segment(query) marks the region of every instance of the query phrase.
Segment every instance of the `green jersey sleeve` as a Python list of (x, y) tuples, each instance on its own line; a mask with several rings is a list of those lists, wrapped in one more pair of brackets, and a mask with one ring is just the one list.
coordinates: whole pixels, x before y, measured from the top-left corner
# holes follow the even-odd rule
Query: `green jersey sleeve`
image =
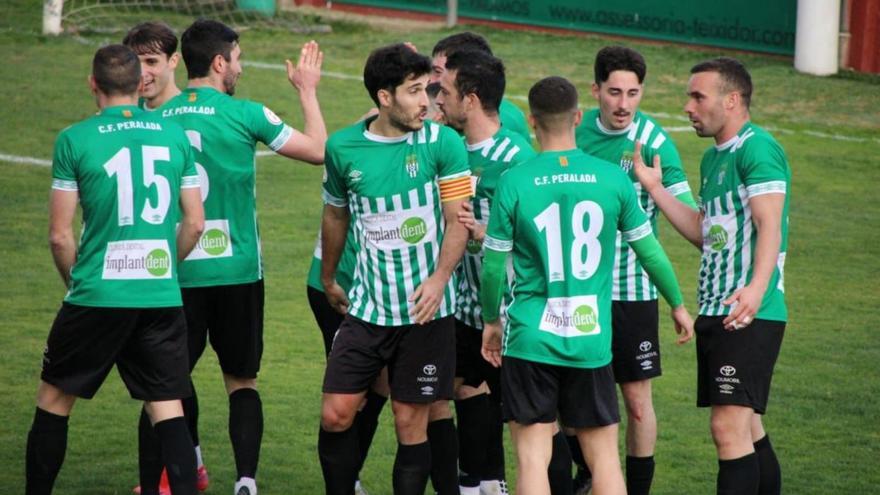
[(644, 211), (640, 205), (634, 189), (623, 174), (620, 174), (621, 180), (619, 180), (617, 185), (621, 204), (621, 213), (619, 220), (618, 228), (624, 240), (631, 243), (652, 234), (653, 230), (650, 222)]
[(439, 164), (438, 175), (440, 181), (442, 181), (466, 175), (470, 175), (470, 170), (467, 153), (464, 143), (460, 136), (451, 128), (447, 126), (440, 126), (440, 135), (439, 137), (440, 145), (438, 149), (439, 156), (436, 157)]
[(248, 123), (248, 131), (251, 132), (254, 139), (265, 144), (274, 151), (278, 151), (289, 140), (293, 133), (293, 129), (282, 121), (272, 110), (265, 106), (254, 102), (244, 101), (246, 118)]
[(62, 132), (56, 140), (53, 156), (52, 173), (53, 180), (52, 185), (53, 189), (68, 191), (78, 191), (77, 177), (75, 165), (77, 163), (76, 156), (73, 146), (68, 133)]
[(510, 185), (508, 174), (504, 174), (500, 179), (490, 211), (490, 218), (483, 244), (484, 248), (495, 251), (508, 252), (513, 249), (514, 223), (513, 213), (516, 207), (515, 189)]
[(662, 171), (662, 183), (665, 189), (672, 195), (676, 197), (681, 201), (695, 208), (696, 204), (685, 174), (680, 156), (673, 141), (667, 138), (652, 155), (649, 162), (646, 156), (646, 164), (653, 164), (653, 154), (656, 154), (660, 156)]
[(327, 142), (325, 150), (325, 159), (322, 196), (324, 203), (341, 208), (348, 206), (347, 191), (347, 187), (343, 175), (344, 171), (340, 169), (340, 165), (333, 146), (333, 139)]
[(751, 131), (747, 131), (739, 145), (744, 148), (742, 158), (737, 161), (738, 170), (750, 197), (770, 193), (786, 193), (786, 185), (788, 180), (787, 161), (780, 146), (767, 136), (759, 135), (748, 136)]

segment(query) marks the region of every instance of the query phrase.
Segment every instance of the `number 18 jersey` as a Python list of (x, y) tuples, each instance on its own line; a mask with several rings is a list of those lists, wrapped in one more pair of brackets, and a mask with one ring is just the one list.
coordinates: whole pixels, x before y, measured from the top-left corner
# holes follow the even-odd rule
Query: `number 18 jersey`
[(583, 368), (595, 368), (607, 365), (611, 360), (611, 287), (616, 237), (618, 229), (626, 241), (634, 241), (652, 234), (651, 224), (640, 206), (630, 180), (617, 166), (585, 154), (579, 150), (543, 152), (535, 158), (509, 170), (501, 179), (497, 188), (484, 247), (497, 251), (512, 251), (515, 277), (512, 303), (508, 308), (508, 321), (503, 343), (503, 355), (547, 364)]

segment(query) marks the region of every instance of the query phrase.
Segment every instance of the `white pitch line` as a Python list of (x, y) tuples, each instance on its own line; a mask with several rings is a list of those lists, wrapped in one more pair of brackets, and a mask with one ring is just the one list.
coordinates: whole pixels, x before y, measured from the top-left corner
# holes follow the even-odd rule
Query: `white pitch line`
[[(242, 65), (246, 67), (251, 67), (255, 68), (286, 71), (286, 65), (282, 64), (278, 64), (255, 61), (242, 61)], [(356, 76), (343, 73), (327, 71), (322, 70), (320, 75), (344, 80), (364, 81), (361, 76)]]
[(41, 159), (32, 157), (12, 155), (3, 153), (0, 153), (0, 161), (15, 163), (35, 165), (45, 167), (49, 167), (53, 164), (51, 160)]

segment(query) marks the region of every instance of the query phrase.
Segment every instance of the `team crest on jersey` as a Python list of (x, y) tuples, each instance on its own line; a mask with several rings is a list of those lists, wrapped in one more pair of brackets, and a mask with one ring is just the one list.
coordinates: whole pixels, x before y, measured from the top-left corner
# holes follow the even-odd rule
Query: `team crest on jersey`
[(133, 115), (131, 111), (129, 110), (123, 110), (122, 115), (127, 118), (131, 118)]
[(628, 173), (633, 168), (634, 164), (634, 156), (632, 151), (624, 151), (621, 156), (619, 164), (623, 172)]
[(567, 156), (559, 156), (559, 165), (563, 167), (567, 167), (569, 164)]
[(717, 183), (718, 185), (722, 185), (726, 176), (727, 170), (727, 163), (723, 163), (725, 164), (722, 164), (719, 170), (717, 178)]
[(266, 118), (271, 124), (276, 125), (280, 125), (282, 122), (280, 118), (271, 110), (267, 107), (263, 106), (263, 112)]
[(417, 155), (411, 154), (406, 157), (406, 169), (408, 174), (411, 178), (415, 178), (418, 174), (419, 166)]
[(197, 99), (197, 93), (193, 92), (190, 92), (188, 96), (188, 102), (192, 103), (196, 101)]

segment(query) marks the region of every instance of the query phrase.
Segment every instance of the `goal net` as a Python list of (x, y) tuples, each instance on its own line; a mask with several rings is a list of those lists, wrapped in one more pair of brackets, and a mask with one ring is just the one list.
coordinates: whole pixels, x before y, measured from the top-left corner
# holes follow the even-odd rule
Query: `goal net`
[(181, 31), (194, 20), (200, 18), (208, 18), (221, 21), (235, 28), (279, 29), (303, 33), (329, 31), (329, 26), (314, 23), (313, 20), (294, 11), (283, 11), (276, 8), (276, 0), (43, 0), (43, 33), (48, 34), (75, 33), (115, 33), (127, 31), (132, 25), (148, 20), (160, 20)]

